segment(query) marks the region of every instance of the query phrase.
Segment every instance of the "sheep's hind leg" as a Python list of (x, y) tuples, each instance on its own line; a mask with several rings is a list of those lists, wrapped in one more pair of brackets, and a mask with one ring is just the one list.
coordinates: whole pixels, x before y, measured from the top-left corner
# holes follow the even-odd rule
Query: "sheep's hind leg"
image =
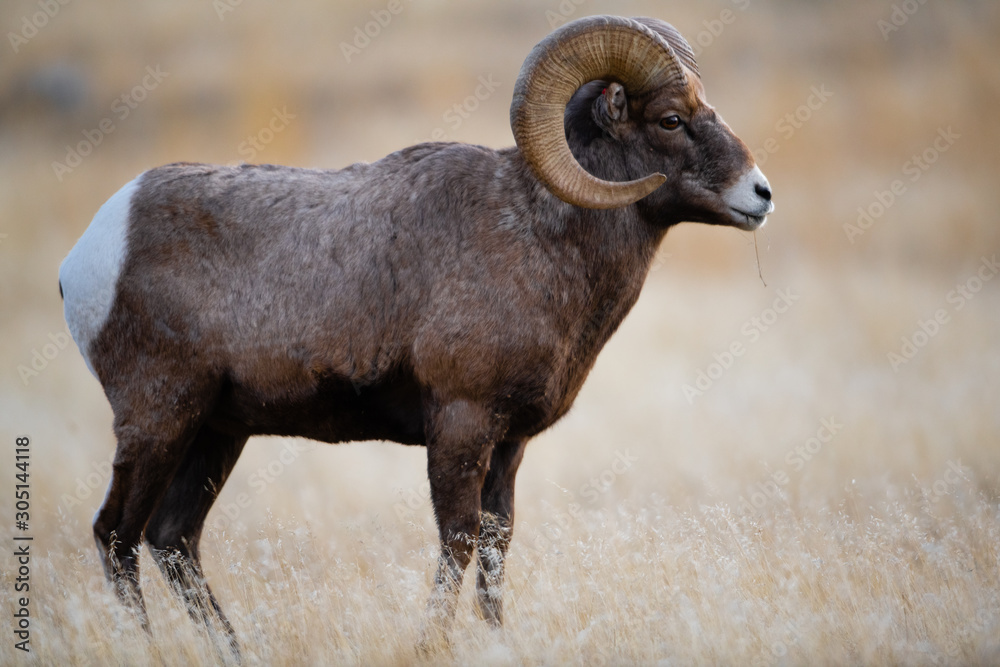
[[(108, 390), (115, 413), (115, 431), (118, 441), (108, 493), (93, 525), (94, 535), (106, 574), (121, 599), (135, 608), (143, 627), (149, 628), (139, 582), (139, 550), (146, 525), (183, 461), (201, 420), (197, 411), (185, 410), (150, 410), (149, 405), (186, 406), (204, 404), (205, 392), (191, 389), (167, 393), (160, 384), (156, 392), (151, 386), (147, 392)], [(165, 396), (176, 396), (175, 401)]]
[(214, 614), (226, 636), (226, 641), (236, 657), (240, 654), (234, 631), (205, 580), (200, 564), (199, 543), (204, 522), (216, 498), (236, 463), (246, 442), (246, 437), (223, 434), (206, 426), (199, 430), (181, 466), (148, 524), (145, 537), (160, 569), (177, 594), (182, 597), (192, 617), (210, 627)]

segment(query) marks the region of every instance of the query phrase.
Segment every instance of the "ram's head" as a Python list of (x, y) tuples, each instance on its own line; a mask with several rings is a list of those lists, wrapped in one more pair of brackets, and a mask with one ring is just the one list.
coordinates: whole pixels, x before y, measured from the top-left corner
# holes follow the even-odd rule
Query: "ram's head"
[[(745, 145), (707, 102), (691, 47), (671, 25), (657, 19), (596, 16), (575, 21), (550, 34), (528, 56), (517, 79), (511, 110), (511, 123), (517, 145), (539, 180), (560, 199), (584, 208), (616, 208), (638, 203), (646, 216), (663, 225), (691, 221), (732, 226), (751, 231), (761, 226), (773, 208), (769, 184)], [(582, 122), (574, 123), (574, 113)]]

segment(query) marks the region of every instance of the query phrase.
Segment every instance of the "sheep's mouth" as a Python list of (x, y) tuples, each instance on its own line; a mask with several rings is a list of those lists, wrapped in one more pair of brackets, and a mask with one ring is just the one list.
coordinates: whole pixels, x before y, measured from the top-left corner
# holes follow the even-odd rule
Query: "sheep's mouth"
[(773, 204), (770, 204), (765, 212), (758, 214), (751, 213), (735, 208), (730, 208), (731, 213), (734, 214), (734, 226), (746, 231), (752, 231), (759, 228), (765, 223), (767, 215), (773, 211)]

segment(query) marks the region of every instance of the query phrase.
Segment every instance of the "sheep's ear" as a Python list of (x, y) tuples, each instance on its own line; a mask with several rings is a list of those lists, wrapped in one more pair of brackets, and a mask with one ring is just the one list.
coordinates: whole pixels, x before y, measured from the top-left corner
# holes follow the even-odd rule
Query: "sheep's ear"
[(592, 114), (595, 121), (604, 131), (615, 137), (619, 137), (619, 130), (627, 120), (627, 103), (624, 86), (616, 82), (611, 82), (595, 100), (592, 110)]

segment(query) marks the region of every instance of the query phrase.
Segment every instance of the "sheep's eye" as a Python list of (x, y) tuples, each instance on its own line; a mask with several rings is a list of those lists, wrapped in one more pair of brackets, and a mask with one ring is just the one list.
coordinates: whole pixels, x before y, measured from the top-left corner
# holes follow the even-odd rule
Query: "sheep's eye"
[(670, 130), (674, 130), (680, 127), (682, 123), (681, 119), (676, 115), (670, 115), (660, 120), (660, 125), (663, 129)]

